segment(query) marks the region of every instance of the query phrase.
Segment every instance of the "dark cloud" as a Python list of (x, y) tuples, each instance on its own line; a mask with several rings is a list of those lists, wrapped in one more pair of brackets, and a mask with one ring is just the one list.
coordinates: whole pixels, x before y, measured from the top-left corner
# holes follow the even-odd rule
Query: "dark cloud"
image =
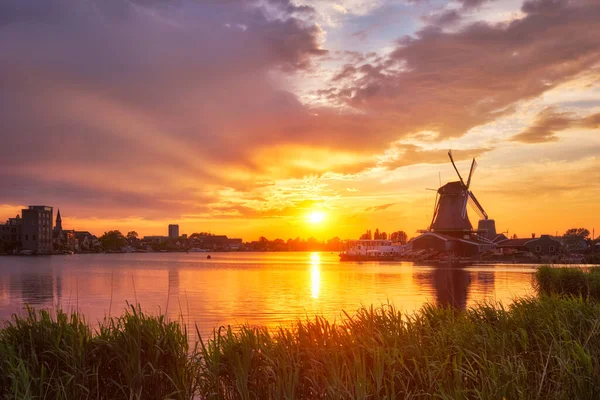
[(584, 118), (580, 117), (573, 113), (569, 112), (560, 112), (554, 107), (548, 107), (540, 112), (537, 116), (534, 124), (522, 132), (514, 136), (511, 140), (526, 143), (537, 143), (555, 141), (559, 140), (555, 133), (571, 128), (596, 129), (600, 128), (600, 113), (591, 115)]

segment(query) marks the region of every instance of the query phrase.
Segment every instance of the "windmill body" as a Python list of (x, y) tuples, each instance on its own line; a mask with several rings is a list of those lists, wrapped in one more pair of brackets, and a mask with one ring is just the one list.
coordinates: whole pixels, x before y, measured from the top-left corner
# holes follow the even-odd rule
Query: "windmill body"
[(470, 233), (473, 229), (472, 225), (468, 217), (468, 213), (464, 212), (465, 204), (468, 200), (468, 195), (460, 181), (448, 183), (438, 189), (439, 198), (436, 206), (435, 217), (431, 226), (432, 231), (443, 233)]
[(475, 212), (484, 220), (488, 220), (488, 215), (476, 198), (470, 188), (474, 172), (477, 166), (475, 159), (472, 162), (467, 182), (465, 183), (456, 166), (453, 159), (452, 153), (450, 150), (448, 154), (453, 166), (460, 180), (447, 183), (439, 188), (437, 192), (438, 197), (431, 225), (429, 230), (435, 232), (461, 236), (475, 232), (468, 216), (467, 205), (471, 205)]
[[(479, 254), (492, 250), (497, 247), (493, 240), (496, 231), (494, 220), (490, 219), (470, 188), (474, 172), (477, 166), (475, 159), (473, 159), (467, 181), (465, 182), (457, 169), (450, 150), (448, 154), (451, 162), (460, 180), (446, 183), (438, 189), (434, 213), (428, 230), (422, 231), (421, 235), (411, 241), (411, 248), (423, 257), (432, 257), (450, 255), (458, 257), (475, 257)], [(477, 229), (474, 230), (467, 211), (468, 204), (480, 218)]]

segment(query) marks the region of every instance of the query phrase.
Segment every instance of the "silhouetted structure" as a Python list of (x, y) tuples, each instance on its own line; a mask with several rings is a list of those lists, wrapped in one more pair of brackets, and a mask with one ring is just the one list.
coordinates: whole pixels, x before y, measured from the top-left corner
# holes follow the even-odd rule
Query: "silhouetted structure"
[(170, 224), (168, 227), (168, 235), (170, 239), (177, 239), (179, 236), (179, 225), (177, 224)]
[(5, 224), (0, 226), (0, 239), (2, 242), (2, 247), (3, 247), (0, 251), (11, 252), (15, 251), (20, 249), (21, 245), (22, 237), (22, 220), (18, 214), (15, 218), (9, 218)]
[[(412, 245), (412, 250), (433, 250), (438, 252), (451, 253), (458, 256), (472, 256), (487, 251), (495, 249), (496, 245), (492, 240), (497, 236), (494, 220), (489, 219), (487, 214), (471, 190), (470, 187), (474, 172), (477, 166), (474, 158), (472, 162), (467, 182), (465, 183), (454, 162), (451, 150), (448, 155), (460, 181), (449, 182), (439, 188), (436, 197), (436, 204), (429, 230), (413, 240)], [(474, 231), (468, 216), (467, 207), (468, 203), (481, 218), (477, 231)]]
[(51, 253), (53, 249), (52, 240), (53, 208), (48, 206), (29, 206), (29, 209), (22, 209), (22, 248), (36, 253)]
[(560, 241), (552, 238), (548, 235), (541, 235), (540, 238), (534, 239), (529, 240), (525, 245), (528, 250), (532, 253), (539, 256), (544, 255), (554, 255), (558, 253), (562, 245)]
[(60, 210), (59, 208), (57, 214), (56, 219), (55, 226), (53, 230), (54, 234), (59, 233), (63, 230), (62, 225), (62, 220), (60, 212)]

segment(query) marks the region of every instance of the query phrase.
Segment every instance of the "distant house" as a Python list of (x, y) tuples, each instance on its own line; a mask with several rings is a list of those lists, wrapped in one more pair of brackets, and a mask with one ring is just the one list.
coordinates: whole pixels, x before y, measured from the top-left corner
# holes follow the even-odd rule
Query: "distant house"
[(562, 237), (562, 241), (567, 251), (574, 253), (585, 253), (589, 248), (587, 241), (583, 237), (575, 235), (570, 235)]
[(87, 231), (75, 231), (74, 233), (76, 240), (77, 238), (78, 251), (92, 251), (100, 246), (100, 242), (96, 236)]
[(169, 238), (168, 236), (144, 236), (143, 239), (144, 242), (154, 244), (161, 244), (167, 242)]
[(507, 239), (497, 242), (498, 247), (503, 253), (518, 252), (525, 252), (529, 251), (526, 245), (533, 238), (519, 238), (515, 239)]
[(2, 241), (2, 248), (0, 248), (0, 251), (11, 252), (20, 249), (21, 243), (22, 221), (18, 214), (15, 218), (9, 218), (5, 224), (0, 226), (0, 241)]
[(553, 238), (548, 235), (542, 235), (538, 238), (530, 239), (525, 245), (530, 252), (536, 255), (543, 256), (553, 255), (558, 254), (563, 244), (558, 240)]
[(238, 238), (229, 238), (225, 235), (200, 235), (189, 238), (190, 246), (209, 250), (223, 250), (227, 251), (232, 250), (240, 250), (243, 243), (242, 239)]

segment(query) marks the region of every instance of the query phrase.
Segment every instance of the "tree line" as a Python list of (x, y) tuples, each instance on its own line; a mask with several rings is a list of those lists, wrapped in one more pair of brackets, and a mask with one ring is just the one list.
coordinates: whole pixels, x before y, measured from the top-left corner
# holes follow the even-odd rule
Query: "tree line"
[(359, 240), (389, 240), (395, 243), (400, 243), (403, 245), (407, 243), (408, 239), (407, 233), (401, 230), (393, 232), (389, 235), (385, 232), (380, 232), (377, 227), (373, 235), (371, 230), (367, 230), (365, 233), (360, 236)]

